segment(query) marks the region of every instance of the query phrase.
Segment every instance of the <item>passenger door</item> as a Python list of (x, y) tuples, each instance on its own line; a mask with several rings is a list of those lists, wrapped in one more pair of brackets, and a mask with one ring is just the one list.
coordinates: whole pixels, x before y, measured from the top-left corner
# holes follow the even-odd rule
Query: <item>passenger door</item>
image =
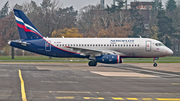
[(50, 45), (51, 41), (49, 39), (48, 43), (46, 40), (45, 43), (45, 49), (47, 52), (51, 51), (51, 43)]
[(147, 52), (151, 52), (151, 49), (152, 45), (151, 41), (148, 40), (147, 42), (146, 40), (145, 49)]

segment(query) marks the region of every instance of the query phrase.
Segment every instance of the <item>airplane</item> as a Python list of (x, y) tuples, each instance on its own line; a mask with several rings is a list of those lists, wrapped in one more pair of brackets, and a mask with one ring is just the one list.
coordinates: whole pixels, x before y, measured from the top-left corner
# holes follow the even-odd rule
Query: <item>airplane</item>
[(15, 9), (14, 10), (15, 17), (20, 37), (20, 39), (18, 40), (12, 40), (8, 42), (10, 46), (25, 50), (39, 54), (53, 57), (66, 58), (71, 58), (69, 57), (78, 58), (86, 58), (90, 60), (88, 64), (90, 66), (96, 66), (98, 61), (99, 63), (112, 64), (116, 64), (121, 63), (123, 62), (122, 58), (153, 58), (154, 63), (153, 66), (156, 67), (157, 65), (156, 60), (160, 57), (171, 56), (173, 53), (173, 51), (167, 47), (161, 42), (160, 41), (148, 38), (95, 38), (63, 38), (65, 37), (59, 38), (53, 38), (43, 37), (43, 36), (28, 18), (21, 10)]

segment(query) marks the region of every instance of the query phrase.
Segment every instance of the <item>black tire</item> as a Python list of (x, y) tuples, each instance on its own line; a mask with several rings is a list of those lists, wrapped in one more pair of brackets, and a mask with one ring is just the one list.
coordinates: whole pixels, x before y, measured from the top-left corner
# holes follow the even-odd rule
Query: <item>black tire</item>
[(154, 63), (153, 66), (156, 67), (157, 67), (157, 63)]
[(97, 62), (95, 61), (89, 61), (88, 65), (91, 66), (96, 66), (97, 64)]

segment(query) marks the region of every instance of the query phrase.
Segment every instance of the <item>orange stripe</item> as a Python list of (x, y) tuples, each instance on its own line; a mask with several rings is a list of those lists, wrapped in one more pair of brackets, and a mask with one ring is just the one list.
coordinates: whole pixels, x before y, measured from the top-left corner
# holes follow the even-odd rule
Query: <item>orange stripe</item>
[(119, 55), (117, 55), (117, 63), (119, 63)]

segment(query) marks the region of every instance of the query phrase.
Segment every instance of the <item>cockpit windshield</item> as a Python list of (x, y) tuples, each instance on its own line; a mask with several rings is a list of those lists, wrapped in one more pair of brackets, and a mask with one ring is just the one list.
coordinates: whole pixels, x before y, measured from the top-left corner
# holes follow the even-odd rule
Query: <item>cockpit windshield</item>
[(159, 46), (166, 46), (162, 43), (157, 43), (154, 45)]

